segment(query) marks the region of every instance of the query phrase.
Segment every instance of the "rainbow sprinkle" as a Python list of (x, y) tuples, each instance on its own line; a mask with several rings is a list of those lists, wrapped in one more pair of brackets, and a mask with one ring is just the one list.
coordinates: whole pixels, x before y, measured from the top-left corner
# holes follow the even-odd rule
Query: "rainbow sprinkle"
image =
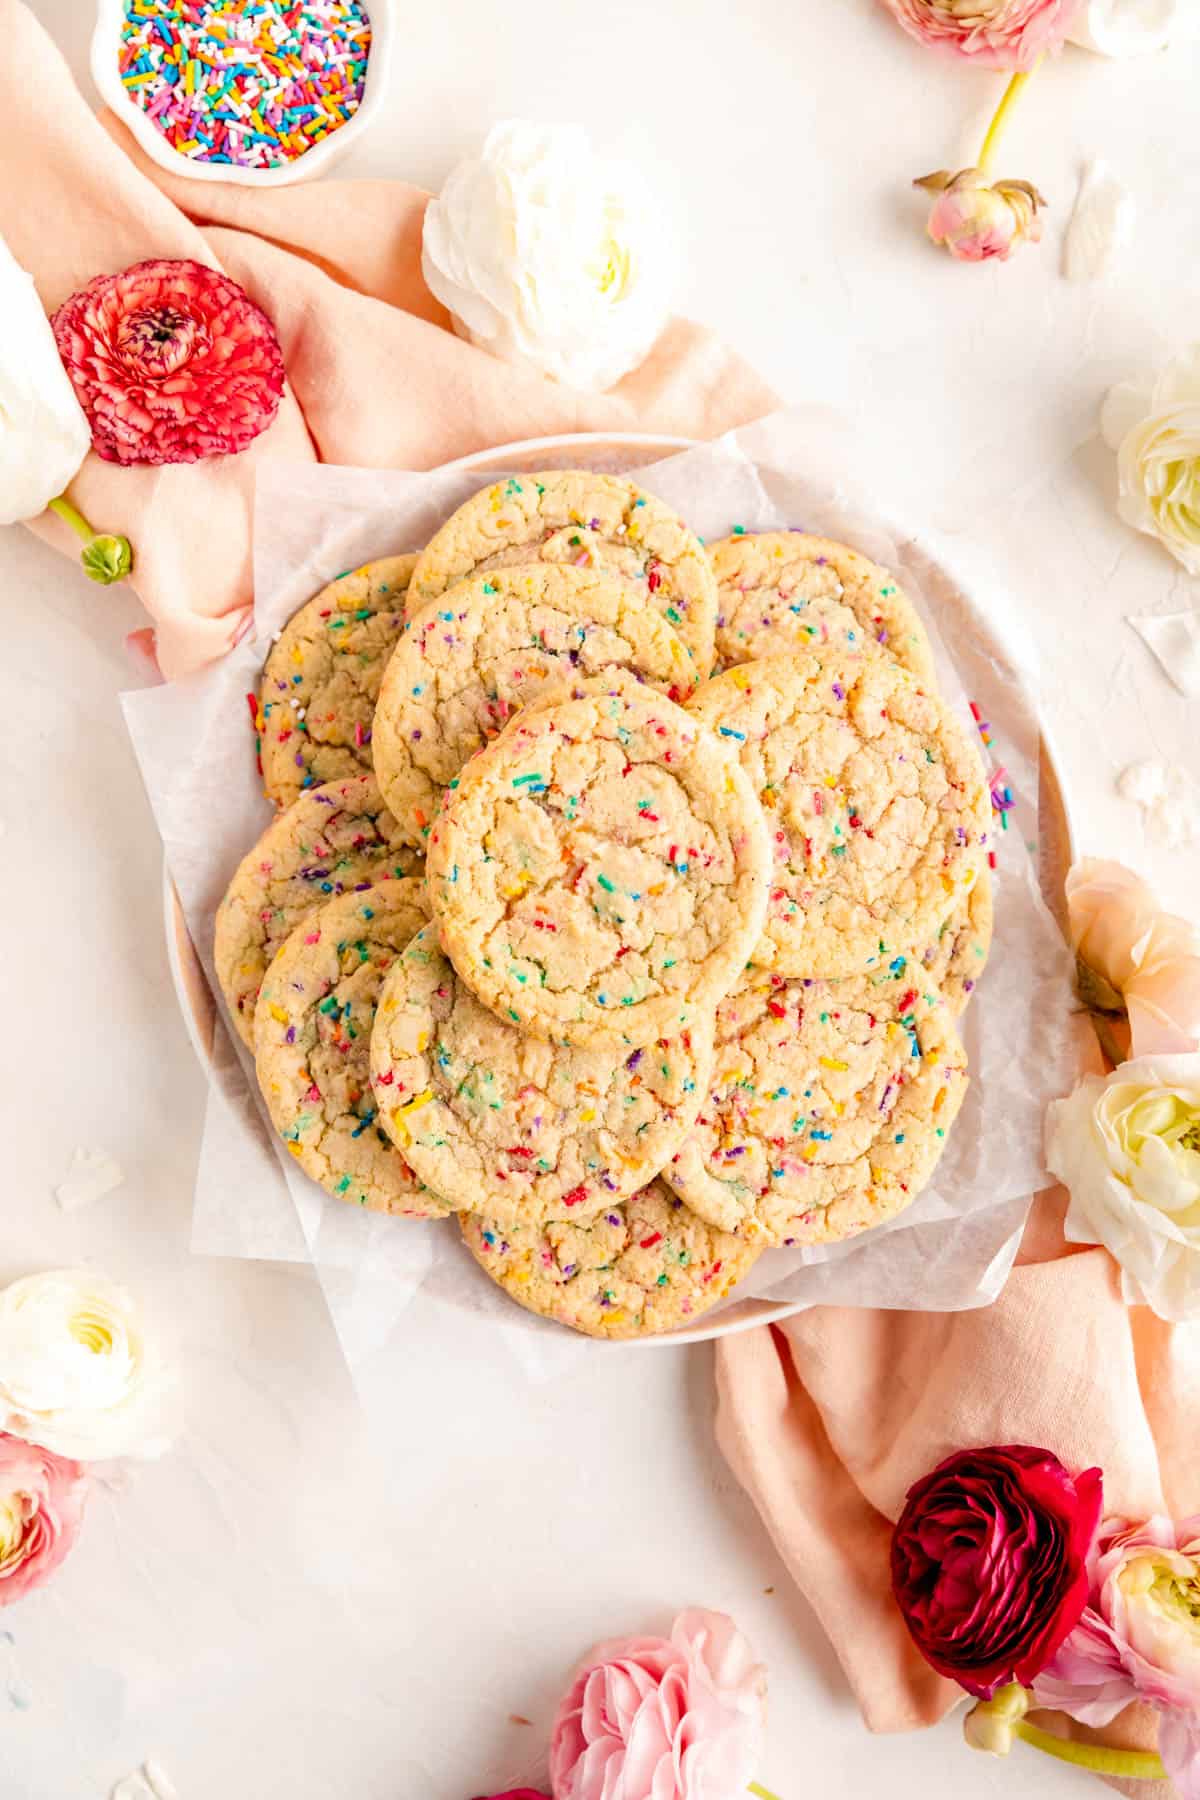
[(294, 161), (353, 117), (362, 99), (371, 41), (370, 18), (362, 0), (299, 0), (287, 5), (269, 0), (125, 0), (118, 68), (126, 91), (177, 152), (195, 161), (261, 169), (277, 168)]

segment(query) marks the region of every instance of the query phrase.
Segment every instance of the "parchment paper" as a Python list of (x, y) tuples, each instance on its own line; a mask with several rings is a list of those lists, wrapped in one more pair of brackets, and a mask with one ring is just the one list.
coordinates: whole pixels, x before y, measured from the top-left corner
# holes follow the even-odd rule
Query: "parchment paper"
[[(1080, 1064), (1080, 1031), (1072, 1012), (1070, 961), (1036, 879), (1038, 735), (1019, 611), (983, 570), (961, 571), (964, 559), (885, 516), (874, 484), (849, 472), (855, 457), (828, 416), (791, 412), (638, 472), (638, 481), (678, 509), (703, 537), (792, 525), (845, 539), (895, 571), (930, 629), (944, 693), (974, 732), (968, 696), (991, 729), (984, 760), (1003, 768), (1016, 804), (996, 836), (995, 937), (989, 966), (963, 1021), (973, 1081), (933, 1181), (901, 1217), (843, 1245), (767, 1253), (738, 1291), (812, 1303), (952, 1311), (990, 1303), (1008, 1275), (1031, 1196), (1047, 1181), (1041, 1149), (1044, 1104), (1072, 1087)], [(256, 774), (248, 706), (272, 635), (311, 593), (347, 567), (423, 544), (449, 511), (482, 485), (478, 474), (415, 474), (309, 466), (261, 474), (255, 516), (256, 628), (221, 664), (185, 681), (123, 696), (125, 713), (176, 887), (211, 984), (214, 911), (237, 864), (271, 817)], [(586, 1344), (514, 1307), (465, 1254), (453, 1222), (417, 1222), (362, 1213), (326, 1196), (281, 1151), (256, 1095), (251, 1059), (221, 1026), (198, 1171), (192, 1248), (205, 1254), (312, 1262), (318, 1271), (351, 1368), (383, 1352), (413, 1294), (421, 1287), (450, 1304), (494, 1314), (501, 1333), (532, 1372), (562, 1367)]]

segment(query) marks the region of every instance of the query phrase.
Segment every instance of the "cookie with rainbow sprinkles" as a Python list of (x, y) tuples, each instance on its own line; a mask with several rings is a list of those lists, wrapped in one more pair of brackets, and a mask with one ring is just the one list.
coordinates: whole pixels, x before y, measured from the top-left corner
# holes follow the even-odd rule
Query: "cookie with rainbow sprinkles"
[(461, 978), (491, 1010), (529, 1034), (576, 1047), (634, 1049), (688, 1031), (729, 990), (761, 933), (766, 907), (769, 852), (763, 816), (750, 782), (728, 744), (668, 698), (629, 681), (610, 694), (595, 694), (527, 710), (469, 763), (446, 796), (429, 841), (427, 878), (442, 945)]
[(916, 960), (898, 955), (887, 969), (837, 982), (785, 977), (753, 967), (718, 1009), (713, 1078), (690, 1135), (663, 1177), (698, 1215), (714, 1226), (764, 1245), (789, 1246), (832, 1242), (864, 1231), (901, 1212), (927, 1183), (967, 1090), (967, 1061), (949, 1009)]
[(379, 994), (390, 966), (429, 917), (421, 879), (386, 880), (363, 893), (349, 893), (329, 902), (300, 925), (271, 963), (256, 1009), (254, 1050), (258, 1081), (272, 1121), (298, 1165), (332, 1195), (367, 1210), (439, 1218), (450, 1210), (444, 1200), (427, 1190), (380, 1125), (370, 1083), (370, 1045)]
[(382, 990), (372, 1040), (372, 1082), (380, 1122), (420, 1177), (454, 1204), (506, 1221), (534, 1224), (549, 1217), (584, 1221), (645, 1186), (683, 1143), (709, 1085), (712, 1061), (712, 1018), (706, 1015), (674, 1038), (620, 1053), (560, 1047), (527, 1035), (482, 1005), (456, 975), (430, 927), (419, 933), (396, 960)]
[(942, 699), (926, 691), (892, 658), (874, 657), (859, 665), (817, 648), (740, 664), (701, 686), (687, 708), (736, 750), (767, 815), (773, 862), (766, 927), (752, 960), (777, 972), (829, 978), (865, 972), (936, 938), (943, 923), (980, 875), (992, 817), (983, 767), (974, 745)]
[(344, 892), (367, 888), (378, 877), (411, 875), (421, 868), (420, 858), (404, 842), (371, 774), (359, 774), (309, 790), (275, 819), (238, 866), (217, 911), (214, 950), (216, 973), (236, 1030), (246, 1045), (252, 1047), (255, 1005), (269, 963), (298, 924), (316, 908)]
[(693, 1323), (724, 1298), (758, 1258), (759, 1246), (711, 1227), (657, 1180), (623, 1203), (608, 1208), (588, 1222), (563, 1221), (506, 1227), (484, 1215), (466, 1215), (459, 1221), (464, 1243), (486, 1274), (523, 1308), (595, 1338), (625, 1339), (654, 1335)]
[(411, 582), (409, 605), (412, 611), (474, 573), (519, 561), (572, 561), (583, 567), (605, 566), (639, 585), (649, 608), (660, 613), (683, 639), (701, 676), (712, 667), (717, 601), (716, 578), (702, 542), (666, 504), (629, 481), (612, 475), (560, 470), (517, 476), (480, 491), (456, 511), (436, 533), (420, 557)]
[(677, 699), (687, 699), (698, 680), (691, 656), (676, 632), (633, 587), (613, 576), (592, 570), (532, 563), (473, 576), (417, 610), (409, 618), (384, 675), (374, 716), (373, 761), (387, 804), (409, 842), (424, 847), (441, 794), (477, 750), (494, 738), (521, 709), (573, 678), (624, 669)]
[(279, 807), (290, 805), (304, 791), (334, 780), (372, 771), (374, 714), (384, 672), (403, 629), (405, 596), (416, 556), (402, 555), (373, 561), (334, 579), (296, 612), (278, 636), (264, 665), (255, 720), (265, 792)]
[(719, 600), (716, 640), (718, 660), (727, 666), (791, 651), (830, 645), (840, 654), (859, 660), (877, 650), (897, 658), (924, 687), (936, 688), (935, 668), (927, 634), (912, 604), (893, 575), (856, 550), (835, 541), (799, 531), (774, 531), (759, 533), (737, 532), (708, 546), (718, 584)]

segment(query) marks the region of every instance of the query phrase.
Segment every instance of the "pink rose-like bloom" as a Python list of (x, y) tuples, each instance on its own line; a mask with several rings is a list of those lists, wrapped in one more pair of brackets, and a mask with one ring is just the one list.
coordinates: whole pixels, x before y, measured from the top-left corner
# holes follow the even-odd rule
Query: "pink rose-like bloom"
[(669, 1638), (632, 1638), (598, 1645), (584, 1660), (555, 1720), (549, 1774), (555, 1800), (732, 1800), (753, 1781), (761, 1756), (765, 1710), (766, 1675), (730, 1617), (696, 1609), (683, 1612), (675, 1621)]
[(0, 1433), (0, 1605), (10, 1604), (48, 1579), (72, 1548), (80, 1529), (88, 1483), (82, 1465), (10, 1435)]
[(242, 450), (273, 421), (284, 388), (284, 362), (272, 323), (238, 284), (219, 271), (192, 261), (153, 260), (139, 263), (117, 275), (100, 276), (66, 302), (51, 320), (59, 352), (92, 430), (95, 450), (103, 459), (124, 464), (185, 463)]
[(955, 259), (976, 262), (992, 259), (1007, 260), (1021, 243), (1040, 240), (1042, 229), (1039, 209), (1045, 203), (1037, 189), (1027, 182), (1006, 179), (990, 184), (981, 170), (970, 168), (953, 175), (940, 170), (913, 183), (937, 194), (927, 222), (927, 233), (934, 243), (946, 248)]
[(1142, 1701), (1161, 1711), (1158, 1751), (1182, 1800), (1200, 1800), (1200, 1515), (1175, 1524), (1160, 1516), (1138, 1525), (1106, 1520), (1089, 1566), (1089, 1603), (1079, 1622), (1033, 1685), (1036, 1704), (1061, 1710), (1088, 1726), (1102, 1728), (1132, 1701)]
[(479, 1796), (477, 1800), (552, 1800), (542, 1791), (525, 1787), (489, 1796)]
[(1032, 1446), (1010, 1445), (963, 1451), (950, 1456), (910, 1489), (891, 1544), (892, 1591), (915, 1645), (932, 1667), (983, 1700), (1014, 1681), (1027, 1687), (1079, 1621), (1088, 1597), (1087, 1561), (1103, 1506), (1101, 1473), (1094, 1467), (1073, 1478), (1052, 1452)]
[(1030, 69), (1040, 56), (1062, 47), (1073, 22), (1080, 0), (884, 0), (884, 4), (906, 31), (926, 46), (997, 70)]
[(1180, 917), (1161, 912), (1148, 885), (1117, 862), (1085, 858), (1072, 868), (1065, 882), (1071, 941), (1082, 961), (1122, 995), (1129, 1015), (1132, 1057), (1182, 1054), (1200, 1050), (1200, 931)]

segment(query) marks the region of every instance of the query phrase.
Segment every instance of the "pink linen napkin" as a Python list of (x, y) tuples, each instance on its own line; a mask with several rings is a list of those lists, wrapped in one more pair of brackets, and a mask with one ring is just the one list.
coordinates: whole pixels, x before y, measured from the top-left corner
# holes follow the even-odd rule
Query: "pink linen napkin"
[[(918, 1728), (940, 1720), (963, 1696), (957, 1686), (935, 1674), (917, 1653), (889, 1596), (890, 1532), (909, 1486), (955, 1448), (1020, 1441), (1050, 1448), (1071, 1468), (1102, 1467), (1106, 1511), (1141, 1518), (1158, 1511), (1182, 1518), (1200, 1509), (1200, 1329), (1165, 1325), (1146, 1308), (1124, 1306), (1118, 1268), (1103, 1249), (1067, 1244), (1062, 1236), (1065, 1192), (1051, 1188), (1036, 1201), (1016, 1266), (1000, 1298), (990, 1308), (949, 1315), (817, 1308), (772, 1328), (726, 1337), (717, 1343), (718, 1440), (735, 1473), (753, 1500), (780, 1554), (830, 1637), (867, 1725), (880, 1733)], [(1036, 1717), (1060, 1734), (1152, 1750), (1157, 1729), (1153, 1713), (1135, 1706), (1103, 1732), (1091, 1733), (1054, 1714)], [(1112, 1783), (1139, 1800), (1168, 1800), (1169, 1783)], [(1028, 1780), (1037, 1781), (1037, 1753), (1018, 1743), (1011, 1753)]]
[[(705, 330), (679, 318), (668, 325), (647, 360), (605, 396), (582, 394), (496, 360), (455, 337), (420, 275), (420, 238), (426, 193), (400, 181), (320, 181), (287, 189), (257, 190), (167, 176), (145, 157), (118, 119), (93, 115), (56, 48), (21, 0), (0, 0), (0, 92), (6, 129), (0, 136), (0, 228), (17, 260), (31, 272), (48, 313), (99, 272), (113, 272), (149, 255), (193, 259), (222, 267), (274, 318), (290, 384), (274, 424), (240, 456), (161, 468), (116, 468), (90, 453), (70, 492), (97, 529), (123, 532), (136, 547), (135, 586), (155, 622), (159, 663), (172, 677), (223, 654), (242, 628), (251, 608), (251, 521), (255, 470), (269, 459), (422, 469), (499, 442), (564, 432), (639, 430), (705, 438), (773, 410), (774, 396), (749, 368)], [(33, 528), (75, 558), (79, 545), (51, 514)]]

